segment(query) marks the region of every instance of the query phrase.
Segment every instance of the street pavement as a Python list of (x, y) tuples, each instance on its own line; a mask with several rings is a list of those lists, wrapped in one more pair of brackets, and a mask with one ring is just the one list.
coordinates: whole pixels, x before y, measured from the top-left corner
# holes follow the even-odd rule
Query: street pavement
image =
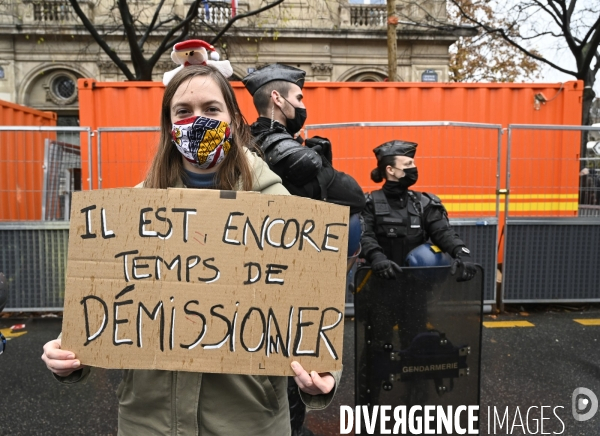
[[(600, 308), (593, 307), (584, 311), (567, 311), (563, 310), (505, 314), (495, 317), (485, 316), (482, 335), (481, 378), (481, 434), (515, 435), (532, 434), (560, 434), (570, 436), (600, 436), (600, 413), (585, 422), (579, 422), (572, 416), (572, 394), (576, 388), (585, 387), (600, 397)], [(0, 435), (117, 435), (117, 409), (115, 391), (121, 376), (120, 371), (99, 369), (85, 384), (65, 386), (54, 380), (40, 358), (43, 344), (57, 336), (61, 328), (61, 318), (0, 318), (0, 331), (10, 338), (5, 353), (0, 356)], [(309, 412), (305, 425), (317, 436), (340, 435), (340, 405), (354, 405), (354, 321), (350, 318), (345, 320), (344, 357), (344, 374), (333, 404), (326, 410)], [(494, 407), (501, 420), (505, 413), (507, 417), (501, 428), (498, 420), (494, 431)], [(500, 323), (515, 323), (520, 326), (512, 327)], [(544, 411), (542, 432), (540, 411)], [(591, 408), (590, 402), (584, 412)]]

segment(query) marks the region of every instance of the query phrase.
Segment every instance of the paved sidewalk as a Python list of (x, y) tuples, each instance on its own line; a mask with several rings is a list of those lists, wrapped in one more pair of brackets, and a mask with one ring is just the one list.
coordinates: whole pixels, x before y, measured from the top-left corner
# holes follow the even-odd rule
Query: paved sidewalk
[[(600, 397), (600, 325), (585, 325), (573, 320), (580, 319), (600, 319), (600, 310), (594, 309), (583, 312), (550, 312), (500, 316), (494, 319), (486, 315), (484, 322), (527, 321), (532, 327), (483, 327), (482, 360), (481, 411), (482, 435), (494, 434), (493, 424), (488, 433), (487, 410), (495, 406), (502, 416), (507, 406), (510, 424), (520, 424), (516, 410), (518, 405), (523, 427), (517, 425), (511, 434), (529, 434), (534, 432), (541, 406), (552, 406), (545, 409), (544, 434), (553, 432), (567, 436), (600, 436), (600, 413), (587, 422), (576, 422), (571, 413), (571, 397), (574, 389), (585, 386)], [(57, 336), (61, 328), (61, 320), (49, 318), (17, 319), (0, 317), (0, 328), (5, 334), (11, 325), (25, 323), (25, 328), (16, 330), (8, 344), (6, 352), (0, 356), (0, 435), (116, 435), (117, 409), (115, 391), (121, 376), (121, 371), (98, 369), (85, 385), (64, 386), (54, 381), (40, 358), (43, 344)], [(323, 411), (308, 413), (307, 425), (316, 435), (327, 436), (339, 434), (339, 405), (354, 405), (354, 349), (353, 344), (354, 324), (351, 319), (345, 322), (344, 361), (344, 375), (334, 402), (331, 407)], [(509, 434), (506, 421), (502, 430), (496, 423), (496, 435)], [(560, 420), (551, 411), (559, 405), (564, 408), (555, 410)], [(531, 410), (527, 422), (526, 413), (533, 405), (538, 407)], [(531, 431), (527, 433), (526, 422)]]

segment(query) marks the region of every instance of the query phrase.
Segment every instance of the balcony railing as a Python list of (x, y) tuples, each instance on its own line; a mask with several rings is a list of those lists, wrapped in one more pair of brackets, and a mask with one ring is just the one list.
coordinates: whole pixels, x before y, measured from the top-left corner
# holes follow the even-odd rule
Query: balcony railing
[(350, 23), (351, 27), (364, 29), (373, 28), (381, 28), (387, 26), (387, 9), (386, 5), (350, 5)]
[(229, 2), (213, 1), (209, 1), (206, 3), (202, 3), (199, 8), (199, 19), (207, 23), (217, 26), (221, 26), (227, 23), (232, 16), (231, 3)]
[(68, 1), (43, 1), (41, 2), (32, 3), (33, 9), (33, 20), (36, 22), (75, 22), (79, 20), (71, 5)]

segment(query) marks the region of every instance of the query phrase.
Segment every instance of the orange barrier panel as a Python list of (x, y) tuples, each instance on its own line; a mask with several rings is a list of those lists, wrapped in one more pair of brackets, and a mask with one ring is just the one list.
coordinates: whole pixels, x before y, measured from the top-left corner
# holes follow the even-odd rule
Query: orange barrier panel
[(540, 129), (528, 128), (523, 130), (519, 129), (511, 129), (511, 135), (509, 199), (508, 217), (536, 216), (551, 217), (578, 217), (579, 191), (579, 157), (581, 138), (581, 131), (542, 130), (544, 126)]
[[(17, 220), (42, 220), (42, 213), (43, 167), (45, 139), (56, 139), (56, 134), (52, 132), (44, 132), (17, 130), (0, 131), (0, 220), (12, 221)], [(56, 113), (39, 111), (34, 109), (0, 100), (0, 126), (55, 126), (57, 118)]]
[[(103, 127), (158, 127), (160, 123), (160, 107), (165, 86), (159, 82), (97, 82), (92, 79), (78, 79), (80, 110), (80, 126), (89, 126), (93, 130)], [(125, 136), (114, 133), (102, 135), (102, 189), (135, 185), (143, 179), (156, 149), (158, 138), (157, 133), (141, 132)], [(97, 188), (98, 175), (97, 170), (97, 138), (93, 140), (92, 155), (93, 167), (91, 180), (93, 188)], [(82, 162), (89, 159), (88, 150), (82, 148), (81, 153)], [(89, 176), (87, 167), (82, 167), (82, 179), (86, 180)], [(130, 165), (125, 168), (120, 162), (125, 162)]]
[(321, 136), (329, 138), (333, 145), (334, 164), (337, 169), (353, 175), (366, 192), (382, 188), (382, 183), (376, 184), (370, 179), (370, 174), (377, 164), (372, 148), (391, 139), (402, 139), (419, 144), (415, 161), (419, 171), (419, 179), (414, 189), (436, 194), (441, 198), (452, 217), (489, 217), (496, 216), (496, 202), (499, 130), (468, 125), (459, 126), (438, 124), (433, 125), (371, 126), (367, 125), (333, 128), (309, 128), (309, 136)]

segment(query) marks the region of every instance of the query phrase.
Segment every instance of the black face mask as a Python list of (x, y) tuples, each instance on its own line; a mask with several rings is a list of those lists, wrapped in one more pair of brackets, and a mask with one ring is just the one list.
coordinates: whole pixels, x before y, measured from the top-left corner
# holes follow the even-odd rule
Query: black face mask
[[(307, 117), (307, 113), (306, 109), (296, 107), (292, 105), (295, 110), (295, 115), (293, 119), (287, 118), (284, 112), (280, 109), (286, 120), (286, 129), (289, 134), (293, 136), (295, 134), (300, 131), (303, 126), (305, 122)], [(289, 101), (283, 97), (282, 98), (291, 105)]]
[(407, 168), (403, 170), (405, 174), (404, 177), (400, 178), (398, 181), (399, 185), (403, 188), (406, 189), (416, 183), (418, 179), (418, 172), (417, 167), (413, 167), (415, 168)]

